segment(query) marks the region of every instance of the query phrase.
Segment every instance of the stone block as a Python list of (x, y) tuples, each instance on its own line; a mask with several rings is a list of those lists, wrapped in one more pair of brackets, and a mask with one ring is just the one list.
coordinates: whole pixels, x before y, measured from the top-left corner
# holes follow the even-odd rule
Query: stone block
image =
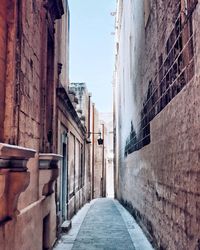
[(65, 220), (61, 226), (61, 232), (64, 233), (68, 233), (68, 232), (71, 228), (72, 225), (71, 220), (66, 220), (66, 222)]

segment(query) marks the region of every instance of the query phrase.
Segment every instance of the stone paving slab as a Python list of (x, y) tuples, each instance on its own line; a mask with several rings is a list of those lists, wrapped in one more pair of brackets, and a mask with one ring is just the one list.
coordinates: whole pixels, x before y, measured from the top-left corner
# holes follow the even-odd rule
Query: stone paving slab
[(152, 246), (146, 237), (142, 230), (133, 217), (117, 200), (114, 200), (114, 202), (122, 217), (126, 225), (127, 229), (129, 233), (133, 243), (136, 250), (153, 250), (153, 248)]
[(79, 210), (77, 214), (73, 217), (71, 221), (72, 221), (72, 227), (68, 233), (67, 234), (63, 234), (60, 240), (59, 240), (54, 248), (54, 250), (71, 250), (73, 246), (75, 240), (77, 236), (84, 219), (90, 207), (95, 201), (96, 200), (94, 200), (89, 203), (87, 203), (84, 207)]
[(83, 207), (80, 211), (72, 220), (72, 228), (68, 234), (63, 235), (61, 239), (58, 243), (54, 250), (124, 250), (151, 250), (153, 249), (140, 228), (137, 224), (132, 216), (120, 205), (118, 201), (111, 199), (101, 198), (103, 199), (97, 199), (92, 201), (88, 204)]
[(74, 245), (72, 249), (75, 250), (94, 250), (99, 249), (106, 250), (110, 250), (114, 249), (119, 250), (125, 249), (129, 250), (133, 250), (135, 249), (123, 219), (121, 215), (113, 201), (114, 200), (108, 199), (98, 199), (90, 208), (85, 218), (75, 241)]

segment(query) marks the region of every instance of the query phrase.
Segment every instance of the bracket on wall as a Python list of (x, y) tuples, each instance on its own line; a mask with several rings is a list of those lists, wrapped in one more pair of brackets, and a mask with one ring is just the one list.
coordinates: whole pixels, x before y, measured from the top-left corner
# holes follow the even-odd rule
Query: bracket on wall
[(27, 163), (29, 159), (35, 156), (36, 151), (31, 149), (2, 143), (0, 143), (0, 205), (1, 203), (0, 210), (0, 223), (4, 222), (16, 216), (20, 212), (17, 210), (18, 200), (21, 193), (26, 190), (29, 184), (30, 180), (30, 174), (27, 170)]
[(39, 170), (40, 168), (39, 177), (40, 195), (41, 196), (46, 196), (50, 195), (54, 192), (53, 185), (59, 174), (58, 163), (62, 158), (62, 156), (58, 154), (46, 153), (42, 153), (40, 154), (39, 155)]

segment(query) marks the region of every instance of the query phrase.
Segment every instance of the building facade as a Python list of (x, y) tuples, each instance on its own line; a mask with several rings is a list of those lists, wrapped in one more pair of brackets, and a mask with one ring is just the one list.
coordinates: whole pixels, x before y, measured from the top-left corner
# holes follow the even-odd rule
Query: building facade
[(158, 249), (199, 249), (200, 245), (199, 196), (199, 175), (200, 171), (199, 158), (199, 117), (200, 37), (198, 25), (200, 24), (200, 4), (198, 0), (191, 1), (173, 0), (162, 1), (142, 0), (119, 1), (117, 3), (116, 30), (116, 59), (114, 79), (114, 94), (115, 104), (114, 108), (115, 182), (116, 197), (130, 210)]
[(74, 94), (69, 92), (69, 10), (67, 1), (57, 0), (39, 0), (21, 1), (3, 0), (0, 9), (0, 90), (1, 94), (0, 117), (0, 249), (4, 250), (33, 249), (51, 249), (58, 236), (59, 228), (64, 220), (71, 218), (88, 199), (86, 187), (87, 150), (86, 141), (86, 127), (76, 112), (77, 99)]
[(58, 145), (59, 153), (62, 153), (63, 157), (62, 163), (60, 167), (60, 178), (59, 187), (60, 187), (58, 191), (59, 195), (59, 210), (61, 214), (61, 222), (67, 219), (71, 219), (72, 217), (87, 200), (86, 177), (86, 169), (87, 165), (85, 157), (87, 151), (86, 138), (86, 130), (77, 114), (75, 109), (69, 97), (68, 93), (64, 87), (60, 86), (57, 90), (58, 107)]
[(85, 161), (86, 165), (85, 170), (86, 186), (87, 192), (86, 190), (87, 200), (91, 200), (91, 141), (90, 137), (91, 127), (91, 110), (92, 106), (91, 105), (91, 101), (92, 95), (88, 91), (86, 83), (82, 82), (71, 82), (69, 86), (70, 91), (75, 93), (76, 96), (78, 100), (78, 105), (77, 103), (76, 110), (78, 115), (82, 123), (86, 130), (86, 138), (85, 143), (86, 141), (85, 154)]
[(90, 194), (88, 174), (89, 170), (88, 171), (89, 165), (88, 154), (90, 147), (87, 143), (87, 128), (85, 125), (85, 120), (81, 119), (78, 112), (77, 113), (78, 98), (76, 97), (76, 93), (71, 90), (65, 88), (61, 81), (57, 90), (57, 99), (58, 121), (58, 147), (59, 151), (63, 156), (62, 164), (60, 166), (60, 175), (58, 187), (59, 205), (60, 223), (67, 219), (71, 219), (74, 214), (90, 199)]
[(55, 41), (55, 35), (54, 31), (57, 20), (62, 18), (64, 10), (62, 1), (17, 1), (3, 1), (0, 13), (1, 52), (1, 80), (0, 84), (1, 88), (1, 99), (0, 122), (1, 126), (0, 133), (1, 148), (0, 157), (1, 161), (0, 168), (0, 200), (1, 221), (0, 228), (0, 249), (50, 249), (56, 240), (56, 210), (54, 186), (55, 181), (58, 175), (58, 162), (61, 156), (57, 154), (56, 146), (55, 125), (55, 105), (56, 83), (55, 79), (56, 75), (54, 65), (55, 53), (54, 49)]
[(109, 197), (113, 198), (114, 196), (114, 168), (113, 155), (114, 157), (113, 150), (113, 113), (111, 112), (107, 112), (109, 113), (100, 113), (101, 123), (102, 125), (103, 123), (105, 128), (104, 131), (104, 151), (105, 151), (104, 155), (104, 159), (105, 163), (104, 162), (105, 173), (105, 177), (104, 178), (106, 183), (104, 184), (105, 186), (105, 192), (107, 197)]
[[(107, 179), (109, 182), (109, 178), (107, 178), (107, 169), (109, 166), (109, 170), (110, 184), (112, 181), (112, 160), (109, 154), (113, 144), (112, 135), (107, 130), (112, 131), (112, 113), (104, 114), (100, 113), (92, 102), (92, 98), (91, 94), (87, 91), (86, 83), (80, 82), (74, 82), (70, 84), (70, 90), (75, 92), (78, 99), (78, 104), (76, 108), (78, 114), (82, 122), (85, 126), (87, 131), (87, 138), (86, 142), (88, 155), (86, 154), (87, 159), (86, 163), (89, 164), (87, 170), (87, 180), (88, 190), (87, 195), (92, 191), (93, 198), (105, 197), (107, 193)], [(102, 144), (99, 144), (98, 138), (103, 138)], [(112, 183), (111, 186), (111, 190), (113, 186)]]
[(91, 195), (92, 199), (102, 197), (103, 182), (102, 175), (102, 169), (103, 165), (102, 158), (103, 153), (102, 149), (103, 145), (99, 145), (97, 140), (101, 137), (102, 139), (102, 129), (100, 123), (99, 117), (99, 113), (94, 103), (92, 103), (91, 112), (91, 129), (90, 133), (91, 143)]

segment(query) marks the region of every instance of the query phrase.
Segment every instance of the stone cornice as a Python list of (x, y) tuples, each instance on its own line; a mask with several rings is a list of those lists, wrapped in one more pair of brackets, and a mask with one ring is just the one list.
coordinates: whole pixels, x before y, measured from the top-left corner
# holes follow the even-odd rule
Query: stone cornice
[(59, 98), (64, 104), (66, 109), (70, 114), (71, 116), (78, 126), (84, 136), (86, 134), (86, 130), (84, 126), (83, 126), (79, 117), (69, 97), (64, 87), (60, 86), (57, 89), (57, 95)]
[(32, 149), (18, 146), (14, 145), (7, 144), (3, 143), (0, 143), (0, 158), (7, 159), (27, 159), (31, 158), (35, 156), (36, 151)]

